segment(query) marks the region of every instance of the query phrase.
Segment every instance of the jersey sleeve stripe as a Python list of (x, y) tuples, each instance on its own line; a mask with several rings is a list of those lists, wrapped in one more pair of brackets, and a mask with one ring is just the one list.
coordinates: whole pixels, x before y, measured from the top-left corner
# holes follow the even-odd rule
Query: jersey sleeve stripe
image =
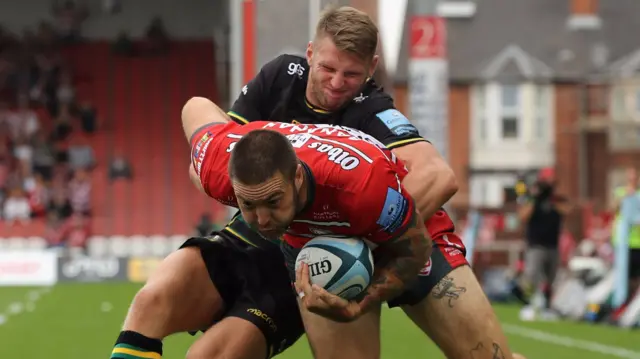
[(199, 127), (193, 132), (189, 140), (190, 145), (192, 149), (195, 144), (194, 141), (195, 140), (197, 135), (200, 135), (201, 131), (202, 131), (207, 128), (212, 127), (216, 125), (225, 125), (225, 123), (217, 122), (210, 122)]
[(241, 122), (241, 124), (247, 124), (251, 121), (249, 121), (247, 119), (240, 115), (232, 111), (228, 111), (227, 114), (237, 121), (235, 122)]
[(430, 142), (423, 138), (412, 138), (410, 139), (402, 140), (391, 143), (385, 146), (389, 149), (391, 149), (404, 146), (409, 144), (423, 141), (428, 142)]

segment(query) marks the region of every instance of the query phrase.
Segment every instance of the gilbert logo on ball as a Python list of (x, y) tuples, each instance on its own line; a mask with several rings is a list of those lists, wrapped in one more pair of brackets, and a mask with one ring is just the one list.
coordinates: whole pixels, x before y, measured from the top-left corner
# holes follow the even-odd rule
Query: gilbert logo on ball
[(339, 238), (324, 236), (318, 236), (306, 244), (296, 258), (296, 270), (303, 261), (309, 265), (311, 283), (322, 287), (331, 293), (347, 299), (352, 299), (364, 291), (370, 283), (374, 269), (373, 257), (371, 251), (364, 241), (356, 238)]

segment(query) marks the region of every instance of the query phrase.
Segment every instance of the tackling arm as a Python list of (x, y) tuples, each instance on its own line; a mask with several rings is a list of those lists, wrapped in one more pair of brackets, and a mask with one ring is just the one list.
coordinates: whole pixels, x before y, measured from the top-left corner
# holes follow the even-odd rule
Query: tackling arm
[(212, 123), (226, 123), (230, 121), (229, 116), (213, 102), (208, 99), (201, 97), (193, 97), (187, 101), (183, 107), (181, 115), (183, 130), (187, 140), (190, 142), (192, 137), (198, 129), (207, 124)]
[(458, 186), (455, 175), (450, 167), (437, 151), (434, 146), (427, 142), (422, 141), (409, 144), (392, 150), (397, 157), (404, 161), (409, 171), (408, 175), (403, 180), (403, 185), (411, 195), (415, 198), (417, 208), (424, 218), (429, 218), (451, 198), (458, 191)]
[[(228, 115), (223, 111), (213, 102), (203, 97), (193, 97), (184, 104), (181, 115), (183, 130), (187, 140), (191, 147), (191, 139), (198, 129), (207, 124), (216, 122), (223, 123), (230, 121)], [(189, 166), (189, 177), (198, 190), (206, 194), (199, 177), (191, 163)]]

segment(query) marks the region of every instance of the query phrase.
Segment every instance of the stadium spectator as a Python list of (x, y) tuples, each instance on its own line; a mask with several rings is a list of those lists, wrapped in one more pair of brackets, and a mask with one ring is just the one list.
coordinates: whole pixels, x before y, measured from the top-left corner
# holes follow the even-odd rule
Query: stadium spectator
[(28, 197), (32, 215), (32, 217), (42, 217), (46, 215), (47, 206), (49, 201), (50, 194), (44, 179), (41, 174), (35, 173), (25, 181), (25, 190)]
[(36, 43), (35, 45), (36, 53), (48, 53), (57, 49), (58, 44), (56, 32), (52, 24), (46, 21), (41, 21), (38, 26), (35, 36)]
[(153, 55), (163, 54), (168, 51), (169, 43), (169, 37), (163, 21), (160, 17), (154, 17), (151, 21), (146, 31), (146, 52)]
[(49, 246), (56, 247), (79, 248), (84, 248), (91, 234), (90, 225), (89, 220), (84, 216), (79, 214), (75, 214), (66, 219), (60, 219), (55, 214), (51, 214), (48, 218), (45, 233), (45, 238)]
[(55, 164), (55, 151), (52, 145), (46, 136), (46, 133), (42, 130), (36, 132), (32, 142), (33, 146), (33, 156), (32, 160), (33, 164), (33, 172), (42, 176), (44, 180), (48, 181), (52, 179), (53, 175), (53, 168)]
[(97, 129), (98, 122), (97, 117), (97, 112), (95, 107), (91, 102), (85, 101), (79, 107), (78, 112), (78, 116), (80, 121), (80, 125), (83, 132), (87, 134), (93, 134)]
[(127, 179), (132, 179), (133, 176), (131, 166), (128, 161), (124, 156), (120, 155), (116, 155), (110, 162), (108, 175), (111, 182), (120, 178)]
[(207, 236), (215, 230), (221, 229), (213, 222), (212, 217), (210, 213), (202, 213), (200, 220), (195, 227), (195, 231), (194, 235), (201, 237)]
[[(60, 218), (62, 224), (75, 211), (86, 213), (88, 207), (80, 195), (90, 184), (87, 176), (86, 183), (67, 182), (67, 178), (73, 169), (89, 169), (96, 161), (87, 140), (70, 141), (75, 113), (81, 116), (81, 128), (86, 133), (92, 133), (96, 127), (95, 107), (87, 103), (77, 110), (76, 99), (77, 95), (72, 76), (74, 69), (64, 64), (61, 54), (56, 30), (46, 21), (42, 21), (35, 32), (26, 27), (22, 32), (22, 39), (0, 27), (0, 219), (6, 219), (12, 223), (28, 221), (30, 217)], [(70, 4), (63, 4), (60, 9), (60, 20), (69, 14)], [(38, 107), (46, 106), (49, 116), (40, 118)], [(49, 117), (54, 118), (52, 131), (45, 129), (43, 125), (49, 121)]]
[(59, 115), (55, 118), (54, 123), (54, 128), (53, 137), (54, 143), (59, 143), (66, 140), (71, 133), (72, 129), (73, 116), (68, 106), (63, 106), (60, 110)]
[(53, 218), (52, 215), (61, 220), (63, 220), (71, 216), (72, 212), (73, 212), (71, 204), (69, 200), (67, 191), (66, 191), (58, 186), (54, 186), (51, 191), (51, 200), (49, 203), (47, 210), (47, 214), (50, 219)]
[(63, 226), (64, 222), (58, 216), (55, 212), (48, 212), (46, 219), (46, 225), (44, 235), (43, 235), (49, 246), (60, 246), (63, 241)]
[(113, 53), (117, 55), (126, 56), (135, 56), (135, 51), (134, 44), (129, 35), (126, 31), (121, 31), (118, 35), (113, 43), (112, 48)]
[(76, 170), (73, 178), (68, 184), (69, 195), (72, 211), (75, 214), (89, 215), (91, 208), (90, 197), (92, 188), (90, 179), (87, 172), (84, 170)]
[(18, 222), (25, 224), (29, 222), (31, 217), (31, 211), (29, 202), (23, 191), (20, 187), (17, 186), (10, 189), (8, 198), (5, 200), (3, 212), (5, 219), (9, 225), (13, 225)]
[(75, 214), (63, 223), (61, 230), (61, 239), (67, 247), (76, 248), (85, 248), (87, 242), (91, 234), (89, 218), (81, 214)]
[(60, 53), (56, 50), (52, 50), (47, 52), (42, 52), (35, 54), (33, 64), (30, 71), (29, 80), (29, 84), (30, 88), (29, 93), (30, 98), (38, 105), (45, 105), (50, 116), (55, 117), (59, 114), (59, 105), (57, 92), (60, 73), (62, 72), (62, 61)]
[(21, 171), (22, 175), (29, 175), (31, 171), (33, 152), (32, 147), (25, 136), (20, 136), (14, 140), (14, 144), (13, 148), (14, 156), (17, 160), (16, 170)]
[(59, 77), (59, 81), (56, 92), (56, 98), (60, 107), (67, 107), (69, 112), (71, 112), (75, 103), (75, 90), (72, 82), (72, 78), (71, 74), (68, 69), (64, 71), (62, 71)]
[(1, 131), (7, 135), (12, 135), (12, 125), (11, 127), (12, 120), (11, 118), (12, 114), (10, 110), (9, 105), (7, 101), (0, 98), (0, 123)]
[(88, 8), (79, 2), (71, 0), (59, 1), (61, 0), (54, 0), (53, 5), (53, 14), (56, 19), (57, 31), (60, 40), (68, 44), (78, 42), (81, 38), (81, 32), (82, 24), (88, 16)]
[(24, 93), (20, 93), (18, 96), (17, 107), (13, 115), (16, 122), (14, 131), (16, 131), (16, 136), (24, 136), (29, 142), (35, 134), (40, 128), (40, 120), (37, 114), (31, 106), (28, 95)]
[(69, 165), (72, 170), (91, 170), (94, 166), (96, 162), (93, 148), (90, 146), (89, 141), (84, 135), (77, 135), (72, 137), (68, 151), (69, 157)]
[(7, 186), (11, 170), (9, 153), (6, 149), (5, 151), (3, 146), (0, 146), (0, 204), (2, 203), (6, 195)]

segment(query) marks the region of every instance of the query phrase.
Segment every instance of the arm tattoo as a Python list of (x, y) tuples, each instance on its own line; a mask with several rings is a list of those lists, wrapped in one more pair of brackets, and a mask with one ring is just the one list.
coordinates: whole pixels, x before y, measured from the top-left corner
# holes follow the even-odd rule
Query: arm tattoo
[[(485, 359), (483, 358), (492, 359), (504, 359), (506, 358), (499, 344), (493, 342), (490, 348), (485, 347), (483, 343), (479, 342), (470, 352), (472, 359)], [(490, 356), (486, 356), (486, 354), (490, 354)]]
[(449, 307), (452, 308), (455, 302), (462, 294), (466, 292), (466, 287), (459, 287), (455, 285), (453, 279), (450, 277), (446, 276), (441, 280), (437, 284), (432, 291), (432, 296), (437, 299), (447, 298)]
[(384, 257), (377, 261), (374, 277), (371, 284), (366, 292), (382, 301), (384, 301), (392, 299), (404, 291), (408, 283), (416, 279), (418, 273), (424, 266), (431, 254), (432, 248), (432, 241), (422, 221), (421, 216), (414, 210), (412, 216), (412, 220), (407, 229), (403, 234), (384, 244), (380, 249)]

